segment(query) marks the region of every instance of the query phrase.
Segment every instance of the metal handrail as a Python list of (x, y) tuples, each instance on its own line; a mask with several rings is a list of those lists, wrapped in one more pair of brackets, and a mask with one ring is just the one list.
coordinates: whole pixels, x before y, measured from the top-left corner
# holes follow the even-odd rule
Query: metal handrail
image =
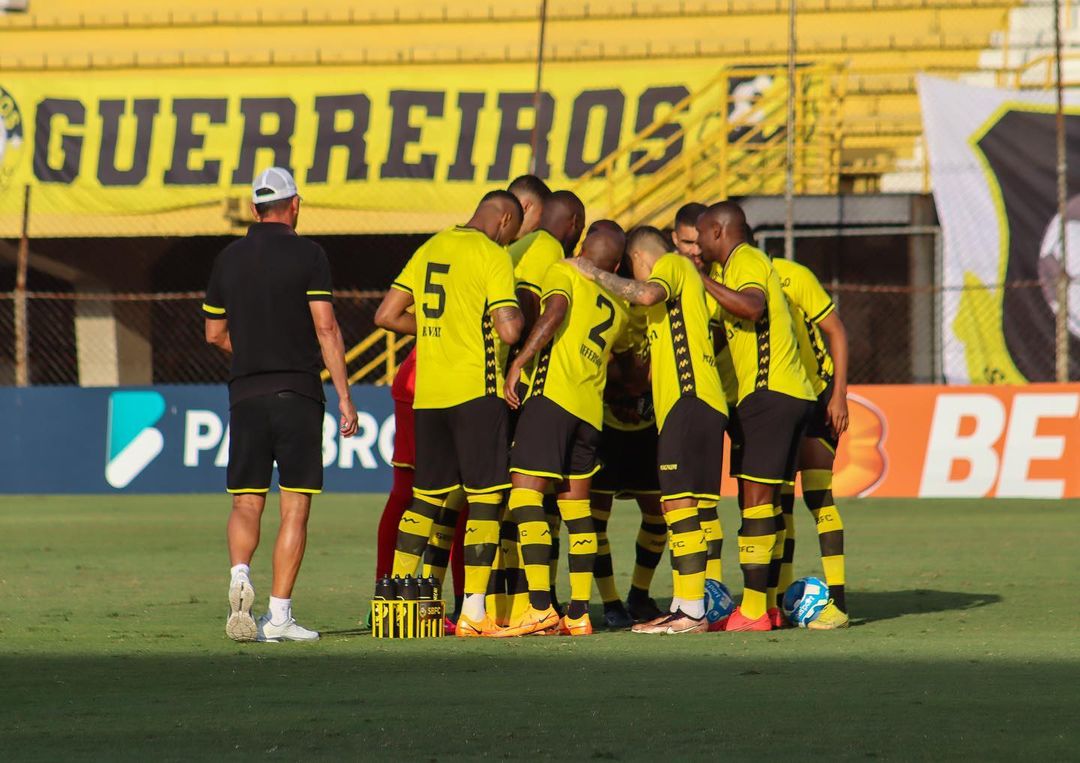
[[(414, 337), (407, 335), (399, 336), (392, 332), (379, 328), (362, 339), (345, 353), (346, 365), (350, 364), (369, 350), (381, 342), (385, 342), (385, 347), (347, 378), (349, 384), (365, 381), (369, 381), (377, 386), (391, 383), (397, 371), (397, 352), (413, 341)], [(368, 376), (381, 366), (382, 374), (373, 380), (369, 380)], [(320, 373), (324, 383), (330, 379), (329, 371), (325, 369)]]

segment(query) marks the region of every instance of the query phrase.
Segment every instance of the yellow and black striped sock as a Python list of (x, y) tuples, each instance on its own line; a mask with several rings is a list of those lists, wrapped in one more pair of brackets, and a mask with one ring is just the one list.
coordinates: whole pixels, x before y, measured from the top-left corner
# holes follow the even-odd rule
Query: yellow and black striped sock
[(446, 496), (423, 495), (414, 492), (412, 505), (403, 514), (398, 527), (398, 533), (392, 567), (392, 574), (396, 576), (415, 576), (418, 571), (436, 519), (447, 503)]
[(780, 501), (785, 531), (782, 562), (778, 584), (778, 598), (782, 600), (784, 593), (793, 581), (793, 563), (795, 548), (795, 525), (793, 513), (795, 498), (795, 491), (794, 486), (785, 484), (781, 489)]
[(556, 588), (560, 550), (560, 533), (561, 519), (559, 509), (555, 495), (549, 493), (544, 496), (543, 504), (546, 518), (549, 525), (551, 544), (549, 568), (550, 580), (550, 594), (553, 603), (557, 601)]
[(593, 572), (598, 546), (597, 537), (592, 520), (588, 499), (562, 499), (557, 502), (560, 514), (567, 527), (568, 557), (571, 597), (567, 612), (567, 616), (573, 619), (580, 618), (588, 612), (588, 606), (593, 580)]
[(465, 594), (471, 600), (478, 596), (482, 602), (488, 590), (493, 565), (499, 545), (500, 517), (504, 495), (497, 491), (483, 494), (472, 494), (468, 495), (469, 511), (464, 542)]
[(707, 547), (706, 578), (722, 582), (722, 555), (723, 533), (717, 510), (717, 501), (708, 499), (698, 501), (698, 510), (701, 527), (705, 534)]
[(776, 523), (773, 503), (767, 503), (742, 509), (742, 523), (739, 533), (739, 557), (744, 579), (744, 590), (740, 608), (743, 615), (752, 620), (757, 619), (766, 613), (769, 568), (776, 539), (775, 529)]
[(830, 591), (830, 596), (837, 607), (846, 613), (844, 528), (841, 516), (835, 504), (832, 492), (832, 470), (805, 470), (803, 474), (803, 488), (805, 501), (815, 519), (822, 559), (822, 563), (825, 579)]
[[(705, 576), (707, 564), (707, 547), (705, 534), (701, 527), (699, 513), (696, 506), (669, 510), (663, 514), (669, 529), (668, 540), (672, 555), (674, 596), (681, 601), (685, 614), (697, 617), (704, 615)], [(697, 611), (699, 602), (701, 611)]]
[(461, 508), (457, 506), (446, 505), (441, 509), (432, 529), (423, 558), (422, 576), (427, 577), (434, 576), (442, 586), (445, 582), (454, 535)]
[(658, 515), (642, 513), (641, 522), (637, 536), (635, 552), (635, 564), (632, 577), (631, 590), (631, 597), (636, 596), (647, 598), (656, 569), (660, 562), (667, 543), (667, 525), (662, 514)]
[(591, 511), (593, 524), (597, 537), (597, 550), (594, 571), (594, 577), (601, 600), (604, 604), (622, 601), (615, 584), (611, 550), (607, 534), (607, 525), (611, 515), (611, 507), (602, 507), (592, 506)]
[(510, 515), (516, 524), (522, 565), (527, 582), (528, 598), (532, 607), (543, 611), (550, 606), (550, 577), (551, 533), (543, 508), (543, 495), (535, 490), (515, 487), (511, 489), (509, 501)]
[(502, 532), (500, 554), (504, 568), (503, 574), (507, 604), (507, 622), (512, 621), (524, 614), (529, 606), (529, 589), (521, 559), (521, 554), (516, 521), (508, 514), (502, 525)]
[(786, 534), (781, 505), (777, 503), (773, 505), (775, 537), (770, 560), (768, 581), (766, 594), (767, 608), (780, 607), (778, 596), (779, 584), (783, 563), (783, 555), (785, 544)]

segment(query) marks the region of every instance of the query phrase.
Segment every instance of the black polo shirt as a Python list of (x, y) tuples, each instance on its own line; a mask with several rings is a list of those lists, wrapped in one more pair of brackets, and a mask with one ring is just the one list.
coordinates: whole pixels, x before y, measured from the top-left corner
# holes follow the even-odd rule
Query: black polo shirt
[(229, 385), (231, 406), (246, 398), (288, 390), (324, 401), (323, 387), (320, 377), (323, 361), (309, 306), (310, 301), (332, 301), (331, 277), (326, 254), (319, 245), (296, 234), (288, 225), (281, 223), (256, 223), (250, 227), (246, 236), (232, 243), (219, 254), (214, 264), (203, 307), (205, 318), (227, 320), (233, 351)]

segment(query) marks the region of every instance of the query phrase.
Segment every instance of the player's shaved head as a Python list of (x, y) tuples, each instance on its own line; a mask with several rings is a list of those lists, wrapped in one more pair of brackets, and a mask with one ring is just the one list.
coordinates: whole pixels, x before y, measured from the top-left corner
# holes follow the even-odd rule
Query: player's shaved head
[(660, 230), (652, 226), (639, 226), (631, 231), (627, 240), (627, 251), (646, 250), (653, 254), (662, 255), (668, 252), (668, 243)]
[(512, 193), (500, 189), (491, 191), (484, 195), (467, 226), (480, 230), (497, 243), (504, 246), (515, 238), (523, 220), (523, 209), (517, 198)]
[(534, 175), (529, 174), (519, 176), (512, 181), (506, 189), (520, 199), (523, 196), (531, 196), (543, 202), (551, 193), (549, 188), (542, 179)]
[(523, 236), (536, 230), (539, 226), (544, 202), (551, 193), (550, 189), (539, 177), (530, 174), (520, 176), (510, 183), (507, 190), (515, 195), (523, 207), (524, 217), (519, 230), (519, 236)]
[(598, 221), (606, 224), (598, 225), (594, 223), (584, 241), (582, 246), (581, 257), (590, 261), (599, 268), (612, 272), (616, 269), (622, 259), (626, 244), (626, 237), (620, 226), (610, 221)]
[(571, 254), (579, 241), (584, 227), (585, 211), (583, 203), (577, 195), (568, 190), (561, 190), (551, 193), (544, 201), (539, 226), (561, 242), (567, 255)]
[(748, 226), (745, 214), (741, 206), (732, 201), (722, 201), (708, 207), (697, 220), (698, 239), (697, 243), (703, 259), (707, 262), (725, 262), (735, 247), (746, 241), (746, 233)]

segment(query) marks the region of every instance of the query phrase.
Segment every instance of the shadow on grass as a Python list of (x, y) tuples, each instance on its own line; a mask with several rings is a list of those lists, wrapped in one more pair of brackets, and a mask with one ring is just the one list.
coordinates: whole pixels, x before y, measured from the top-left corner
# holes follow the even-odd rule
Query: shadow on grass
[(913, 589), (896, 591), (855, 591), (848, 594), (849, 609), (859, 625), (917, 614), (970, 610), (1001, 603), (1004, 598), (997, 594), (956, 592), (924, 589)]
[[(686, 759), (807, 757), (936, 759), (941, 757), (1066, 759), (1075, 753), (1070, 706), (1060, 700), (1080, 682), (1079, 664), (1003, 660), (881, 656), (837, 657), (739, 653), (703, 639), (644, 642), (630, 636), (578, 645), (572, 642), (451, 648), (437, 642), (371, 646), (345, 656), (310, 649), (243, 649), (228, 656), (0, 657), (0, 673), (8, 699), (0, 710), (5, 760), (258, 758), (273, 754), (284, 759), (336, 757), (416, 760), (498, 758), (636, 759), (659, 756)], [(814, 733), (791, 733), (812, 708)]]

